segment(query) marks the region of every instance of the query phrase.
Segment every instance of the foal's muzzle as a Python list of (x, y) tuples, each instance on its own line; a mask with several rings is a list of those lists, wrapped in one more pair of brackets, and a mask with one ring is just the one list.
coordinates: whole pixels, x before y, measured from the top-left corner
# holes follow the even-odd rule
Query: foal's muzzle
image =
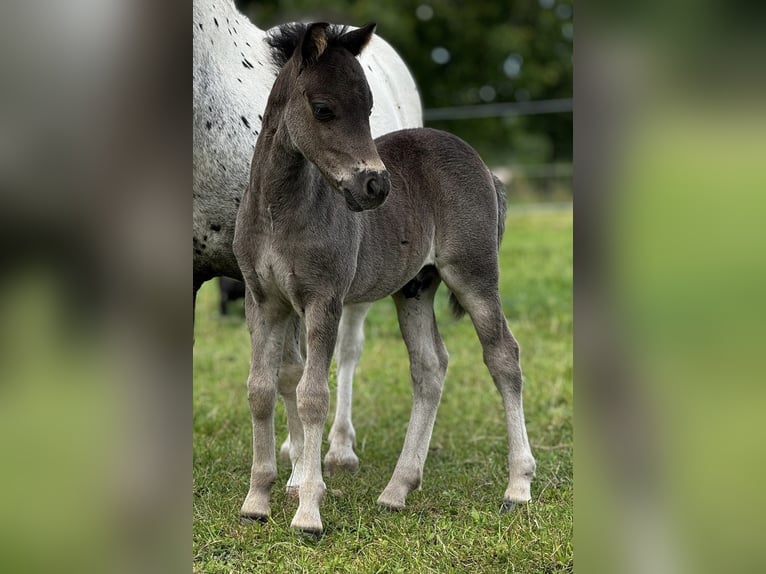
[(364, 170), (357, 173), (348, 183), (344, 183), (342, 187), (346, 202), (349, 209), (357, 212), (376, 208), (383, 204), (390, 190), (390, 177), (386, 170), (378, 171)]

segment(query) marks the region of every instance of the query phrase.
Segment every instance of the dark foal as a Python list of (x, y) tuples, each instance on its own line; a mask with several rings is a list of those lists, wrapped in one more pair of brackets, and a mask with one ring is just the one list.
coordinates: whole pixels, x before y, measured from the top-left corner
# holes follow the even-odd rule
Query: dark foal
[[(261, 519), (269, 515), (269, 497), (276, 475), (273, 415), (278, 391), (283, 396), (287, 409), (293, 468), (290, 484), (299, 490), (299, 506), (290, 526), (309, 532), (321, 532), (320, 504), (325, 491), (321, 465), (322, 434), (329, 407), (328, 373), (343, 305), (367, 303), (393, 294), (403, 337), (409, 352), (414, 393), (413, 409), (401, 454), (391, 479), (377, 502), (389, 508), (402, 508), (408, 493), (420, 485), (449, 358), (435, 323), (432, 298), (442, 280), (451, 291), (453, 306), (468, 312), (484, 350), (484, 361), (504, 401), (509, 447), (509, 482), (504, 497), (504, 508), (530, 500), (530, 484), (536, 470), (524, 423), (519, 348), (504, 319), (498, 292), (498, 247), (503, 228), (506, 201), (501, 186), (469, 144), (445, 132), (429, 129), (403, 130), (372, 140), (368, 121), (373, 99), (357, 57), (374, 31), (374, 25), (348, 32), (319, 24), (285, 29), (275, 44), (291, 56), (279, 74), (270, 95), (251, 167), (251, 179), (237, 215), (234, 249), (247, 286), (246, 311), (253, 346), (248, 388), (253, 425), (253, 462), (250, 487), (241, 515)], [(304, 320), (306, 332), (305, 366), (298, 343), (299, 319)]]

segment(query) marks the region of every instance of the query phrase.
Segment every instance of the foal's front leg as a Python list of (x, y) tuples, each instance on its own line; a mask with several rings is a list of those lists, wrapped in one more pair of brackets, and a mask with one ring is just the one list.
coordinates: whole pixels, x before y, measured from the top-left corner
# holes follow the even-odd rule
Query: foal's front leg
[(278, 371), (281, 361), (287, 321), (289, 314), (273, 306), (256, 303), (249, 290), (246, 295), (246, 315), (251, 337), (252, 353), (247, 388), (253, 428), (253, 458), (249, 491), (239, 514), (245, 518), (263, 521), (270, 515), (270, 507), (269, 503), (272, 487), (277, 477), (274, 428), (274, 412), (276, 401)]
[[(337, 368), (337, 397), (335, 417), (328, 437), (329, 449), (324, 459), (325, 469), (329, 475), (337, 471), (356, 471), (360, 462), (354, 451), (356, 436), (352, 421), (352, 393), (354, 373), (361, 357), (364, 340), (364, 321), (371, 305), (370, 303), (360, 303), (345, 306), (340, 320), (335, 352), (335, 357)], [(280, 457), (286, 462), (290, 462), (292, 458), (290, 453), (297, 450), (290, 444), (294, 441), (292, 430), (280, 447)]]
[(305, 315), (307, 356), (304, 371), (297, 388), (297, 407), (304, 434), (303, 457), (303, 478), (299, 490), (299, 506), (290, 526), (311, 533), (320, 533), (323, 529), (319, 508), (325, 492), (325, 485), (322, 478), (321, 451), (324, 426), (329, 411), (329, 393), (328, 376), (342, 308), (340, 299), (313, 302), (306, 307)]

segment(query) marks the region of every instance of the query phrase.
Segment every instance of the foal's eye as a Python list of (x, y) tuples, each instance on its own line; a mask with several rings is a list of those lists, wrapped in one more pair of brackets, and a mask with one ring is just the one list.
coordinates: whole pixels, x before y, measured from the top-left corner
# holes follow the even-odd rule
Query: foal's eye
[(320, 121), (328, 121), (334, 119), (335, 115), (328, 105), (321, 103), (314, 103), (312, 105), (313, 113), (316, 119)]

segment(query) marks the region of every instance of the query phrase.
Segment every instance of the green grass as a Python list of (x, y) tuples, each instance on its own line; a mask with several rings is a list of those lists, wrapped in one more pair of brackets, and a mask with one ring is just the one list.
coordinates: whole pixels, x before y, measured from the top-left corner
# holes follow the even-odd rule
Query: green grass
[[(272, 498), (272, 520), (266, 524), (239, 524), (238, 512), (248, 488), (251, 459), (251, 429), (245, 389), (249, 357), (249, 337), (236, 307), (226, 319), (217, 315), (217, 284), (210, 282), (199, 291), (194, 358), (194, 505), (193, 547), (195, 572), (398, 572), (413, 573), (474, 572), (567, 572), (573, 570), (572, 519), (573, 494), (572, 361), (572, 211), (523, 211), (509, 215), (501, 256), (501, 293), (507, 319), (521, 346), (525, 383), (524, 396), (528, 433), (539, 468), (532, 486), (533, 502), (505, 515), (498, 514), (507, 481), (507, 445), (501, 400), (482, 361), (481, 348), (468, 318), (456, 322), (447, 311), (447, 291), (441, 288), (437, 298), (437, 320), (451, 360), (425, 469), (422, 490), (410, 493), (405, 510), (389, 513), (374, 503), (390, 477), (402, 445), (412, 403), (406, 350), (400, 337), (392, 303), (386, 299), (373, 306), (366, 323), (366, 346), (355, 378), (353, 415), (361, 464), (358, 473), (325, 477), (328, 490), (321, 510), (326, 533), (319, 539), (304, 537), (288, 528), (297, 505), (285, 501), (283, 489), (290, 470), (282, 463)], [(284, 409), (280, 403), (276, 415), (277, 445), (286, 437)], [(335, 376), (331, 372), (330, 383), (334, 398)]]

